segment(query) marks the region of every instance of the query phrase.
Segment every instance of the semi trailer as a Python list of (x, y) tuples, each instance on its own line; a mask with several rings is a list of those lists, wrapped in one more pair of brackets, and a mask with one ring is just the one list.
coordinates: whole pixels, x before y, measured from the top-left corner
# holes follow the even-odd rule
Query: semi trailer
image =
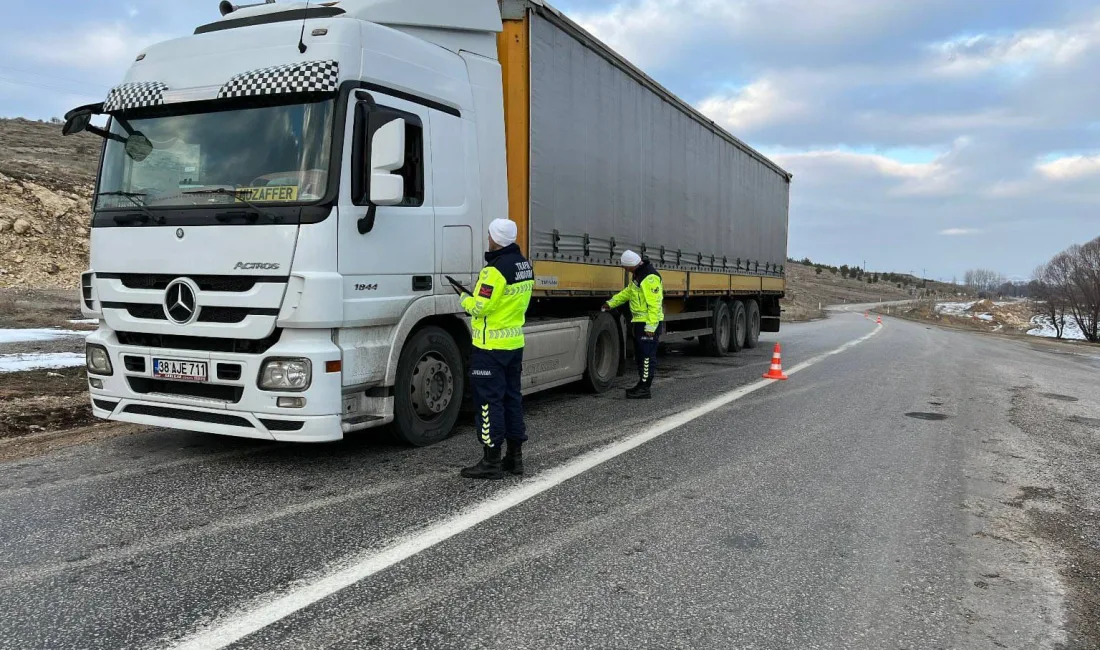
[(488, 222), (505, 215), (518, 223), (520, 245), (533, 263), (536, 286), (527, 319), (523, 385), (526, 393), (574, 383), (601, 393), (624, 371), (630, 346), (623, 317), (600, 312), (600, 305), (628, 281), (617, 260), (628, 247), (648, 257), (664, 276), (667, 341), (696, 339), (709, 355), (721, 356), (757, 344), (760, 332), (777, 332), (785, 280), (790, 174), (695, 110), (542, 0), (348, 0), (287, 4), (270, 1), (249, 7), (221, 3), (222, 16), (188, 36), (147, 47), (103, 103), (76, 108), (66, 116), (65, 134), (88, 130), (105, 138), (93, 209), (89, 269), (81, 276), (82, 310), (100, 326), (86, 341), (92, 412), (102, 418), (187, 430), (287, 441), (320, 442), (390, 423), (409, 444), (428, 445), (448, 436), (463, 407), (471, 329), (446, 276), (471, 284), (482, 265)]

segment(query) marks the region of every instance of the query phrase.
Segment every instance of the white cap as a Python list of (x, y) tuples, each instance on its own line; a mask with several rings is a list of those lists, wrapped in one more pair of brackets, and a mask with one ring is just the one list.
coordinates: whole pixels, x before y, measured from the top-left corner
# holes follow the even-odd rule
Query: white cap
[(626, 250), (621, 257), (621, 266), (626, 267), (634, 267), (640, 265), (642, 262), (642, 258), (638, 254), (630, 250)]
[(496, 219), (490, 223), (489, 230), (489, 234), (493, 241), (503, 247), (515, 243), (518, 235), (518, 229), (516, 224), (510, 220), (506, 219)]

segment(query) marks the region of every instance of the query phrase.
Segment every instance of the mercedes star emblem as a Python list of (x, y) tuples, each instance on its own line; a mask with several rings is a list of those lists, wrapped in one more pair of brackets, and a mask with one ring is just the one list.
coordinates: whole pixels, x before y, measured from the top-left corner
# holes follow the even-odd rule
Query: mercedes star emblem
[(169, 284), (166, 290), (164, 305), (165, 314), (171, 322), (181, 325), (188, 324), (196, 319), (199, 309), (197, 304), (196, 287), (186, 279), (178, 279)]

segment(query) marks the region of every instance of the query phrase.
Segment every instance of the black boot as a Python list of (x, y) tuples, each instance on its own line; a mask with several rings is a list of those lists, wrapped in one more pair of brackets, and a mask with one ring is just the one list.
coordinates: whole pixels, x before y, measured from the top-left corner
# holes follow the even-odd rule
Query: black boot
[(484, 447), (484, 451), (483, 458), (476, 464), (470, 467), (465, 468), (461, 471), (461, 475), (466, 478), (493, 480), (499, 480), (505, 478), (503, 473), (500, 446), (494, 447)]
[(502, 466), (503, 470), (514, 475), (524, 475), (524, 468), (522, 454), (522, 443), (510, 441), (508, 441), (505, 455), (502, 461)]
[(633, 395), (646, 388), (646, 382), (640, 379), (639, 380), (636, 385), (631, 388), (626, 390), (626, 394), (627, 398), (631, 398)]
[(649, 385), (643, 385), (639, 388), (627, 391), (626, 398), (631, 400), (642, 399), (651, 399), (651, 393)]

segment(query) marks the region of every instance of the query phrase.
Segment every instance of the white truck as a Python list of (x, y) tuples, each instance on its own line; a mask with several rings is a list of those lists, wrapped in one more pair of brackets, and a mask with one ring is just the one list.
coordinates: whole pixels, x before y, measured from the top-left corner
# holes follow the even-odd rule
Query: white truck
[(627, 281), (616, 260), (626, 247), (645, 253), (662, 272), (666, 289), (667, 341), (697, 339), (714, 356), (756, 344), (760, 331), (777, 331), (784, 288), (790, 175), (691, 108), (542, 0), (356, 0), (268, 3), (243, 7), (222, 3), (222, 17), (187, 36), (146, 48), (103, 103), (74, 109), (66, 117), (65, 134), (89, 130), (105, 138), (92, 218), (90, 268), (82, 277), (83, 311), (101, 323), (86, 343), (92, 410), (98, 417), (180, 429), (288, 441), (329, 441), (390, 422), (411, 445), (429, 445), (449, 435), (464, 403), (471, 327), (445, 277), (472, 284), (481, 266), (488, 222), (505, 214), (519, 224), (521, 246), (535, 264), (536, 290), (528, 316), (523, 384), (526, 393), (582, 380), (589, 390), (605, 391), (625, 368), (630, 345), (622, 316), (599, 313), (599, 305)]

